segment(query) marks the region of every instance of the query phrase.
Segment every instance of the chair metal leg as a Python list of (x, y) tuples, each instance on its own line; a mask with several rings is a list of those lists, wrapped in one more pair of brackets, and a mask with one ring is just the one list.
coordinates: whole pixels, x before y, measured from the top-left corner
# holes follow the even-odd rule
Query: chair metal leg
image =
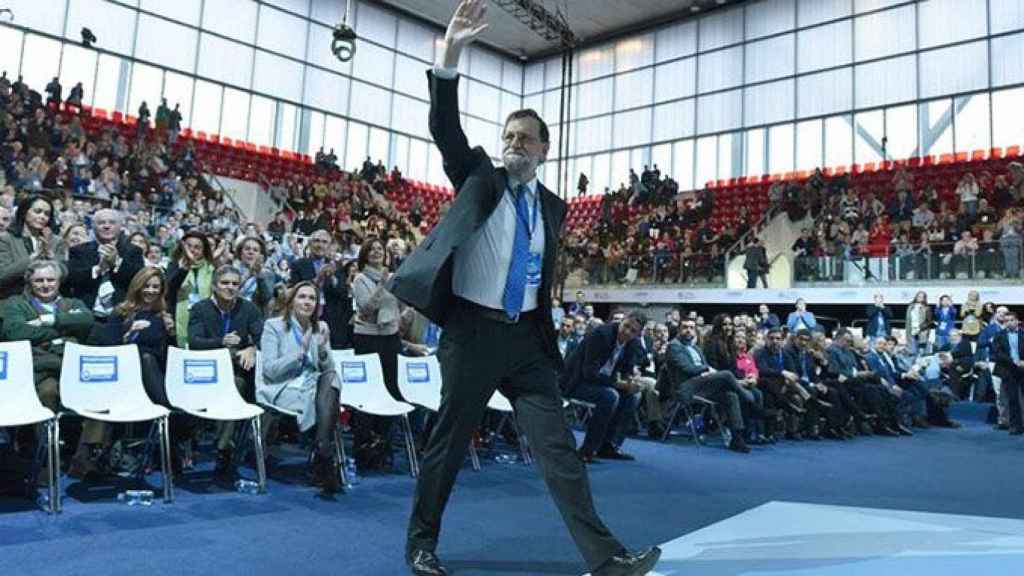
[(172, 503), (174, 500), (173, 475), (170, 442), (170, 432), (169, 415), (160, 419), (162, 431), (161, 435), (163, 460), (164, 464), (163, 470), (164, 490), (164, 503)]
[(478, 472), (481, 471), (481, 465), (478, 452), (477, 451), (474, 440), (470, 440), (469, 451), (473, 470)]
[(524, 464), (529, 465), (533, 463), (528, 444), (528, 440), (515, 419), (513, 419), (513, 425), (517, 434), (521, 454)]
[(260, 416), (256, 416), (251, 419), (251, 425), (255, 455), (258, 483), (259, 484), (258, 493), (262, 494), (266, 492), (266, 466), (264, 458), (264, 448), (262, 440), (262, 431), (261, 427)]
[(669, 416), (661, 438), (662, 442), (667, 442), (671, 434), (672, 429), (682, 404), (681, 402), (676, 402), (674, 406), (669, 411)]
[(340, 430), (336, 425), (334, 432), (334, 439), (335, 455), (337, 472), (339, 476), (342, 487), (348, 487), (349, 485), (347, 475), (343, 441)]
[(415, 446), (414, 437), (412, 433), (411, 427), (407, 414), (402, 414), (402, 424), (407, 452), (409, 460), (410, 469), (410, 473), (413, 478), (418, 478), (419, 474), (419, 464)]
[(60, 415), (56, 414), (52, 424), (54, 442), (52, 447), (53, 457), (53, 463), (51, 470), (53, 481), (51, 485), (51, 507), (55, 514), (59, 514), (62, 512), (61, 491), (61, 468), (60, 445), (60, 425), (59, 421)]
[(55, 466), (54, 453), (55, 438), (54, 419), (45, 423), (46, 437), (47, 437), (46, 444), (48, 473), (47, 475), (49, 502), (49, 514), (56, 514), (55, 501), (57, 494), (54, 467)]

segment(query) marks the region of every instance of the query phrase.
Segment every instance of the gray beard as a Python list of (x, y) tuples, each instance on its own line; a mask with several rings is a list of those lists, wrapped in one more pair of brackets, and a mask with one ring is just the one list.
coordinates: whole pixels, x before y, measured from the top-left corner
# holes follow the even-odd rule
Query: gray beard
[(524, 156), (518, 156), (504, 155), (503, 162), (505, 167), (511, 177), (522, 183), (531, 180), (536, 170), (537, 165), (528, 157)]

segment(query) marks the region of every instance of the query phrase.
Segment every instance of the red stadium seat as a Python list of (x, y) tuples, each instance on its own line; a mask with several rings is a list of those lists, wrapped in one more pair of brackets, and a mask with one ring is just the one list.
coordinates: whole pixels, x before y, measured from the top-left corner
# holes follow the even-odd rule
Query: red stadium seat
[(1019, 145), (1013, 145), (1006, 148), (1006, 152), (1004, 158), (1018, 158), (1021, 154)]

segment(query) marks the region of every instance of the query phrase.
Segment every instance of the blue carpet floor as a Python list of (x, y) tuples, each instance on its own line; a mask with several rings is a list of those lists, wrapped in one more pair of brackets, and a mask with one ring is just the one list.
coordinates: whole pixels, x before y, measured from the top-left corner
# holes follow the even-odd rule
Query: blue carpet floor
[[(65, 513), (53, 518), (22, 501), (0, 498), (0, 575), (138, 574), (326, 574), (395, 576), (406, 573), (402, 558), (404, 530), (415, 482), (405, 474), (366, 475), (352, 491), (328, 501), (300, 482), (297, 468), (281, 479), (272, 478), (267, 496), (249, 496), (211, 487), (206, 474), (198, 473), (178, 484), (177, 501), (169, 506), (156, 501), (150, 508), (130, 508), (114, 501), (115, 487), (87, 490), (80, 484), (66, 484)], [(1024, 519), (1024, 439), (995, 432), (981, 420), (983, 406), (956, 406), (955, 415), (966, 424), (962, 430), (926, 430), (910, 438), (863, 437), (846, 443), (781, 443), (741, 457), (714, 445), (698, 450), (683, 437), (668, 445), (631, 438), (626, 447), (639, 458), (635, 463), (602, 463), (589, 468), (598, 509), (616, 534), (632, 547), (668, 541), (770, 501), (784, 501)], [(456, 575), (578, 575), (586, 571), (534, 467), (490, 461), (479, 474), (466, 467), (460, 476), (447, 513), (439, 553)]]

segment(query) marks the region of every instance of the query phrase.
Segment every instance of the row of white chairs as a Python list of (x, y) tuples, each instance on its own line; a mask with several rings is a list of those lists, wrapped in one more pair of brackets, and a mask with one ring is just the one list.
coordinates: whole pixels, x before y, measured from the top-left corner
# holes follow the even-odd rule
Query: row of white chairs
[[(151, 402), (143, 387), (139, 354), (135, 345), (96, 347), (69, 343), (65, 345), (60, 383), (60, 399), (66, 413), (55, 413), (41, 404), (35, 389), (31, 347), (28, 341), (0, 342), (0, 386), (3, 390), (4, 402), (0, 403), (0, 427), (40, 424), (45, 427), (50, 513), (61, 512), (59, 439), (61, 415), (68, 414), (110, 423), (153, 422), (160, 447), (162, 470), (170, 469), (170, 409)], [(249, 420), (256, 457), (259, 491), (264, 493), (266, 484), (260, 417), (268, 409), (291, 416), (296, 413), (275, 406), (250, 404), (240, 396), (234, 384), (234, 372), (228, 349), (196, 351), (169, 347), (165, 387), (169, 402), (175, 409), (197, 418), (219, 421)], [(375, 354), (357, 355), (351, 350), (331, 351), (342, 382), (341, 405), (370, 414), (401, 418), (411, 476), (418, 476), (419, 466), (408, 416), (417, 406), (436, 412), (440, 407), (442, 386), (440, 366), (435, 356), (398, 358), (398, 387), (406, 401), (395, 400), (386, 390), (380, 358)], [(496, 391), (487, 406), (512, 419), (513, 408), (508, 399)], [(170, 475), (163, 474), (163, 500), (168, 503), (174, 501), (174, 486)], [(345, 485), (343, 444), (336, 435), (337, 460), (342, 480)], [(474, 469), (480, 470), (479, 457), (471, 444), (470, 453)], [(262, 357), (258, 354), (256, 365), (257, 383), (262, 379)], [(524, 461), (530, 461), (524, 438), (522, 448)]]

